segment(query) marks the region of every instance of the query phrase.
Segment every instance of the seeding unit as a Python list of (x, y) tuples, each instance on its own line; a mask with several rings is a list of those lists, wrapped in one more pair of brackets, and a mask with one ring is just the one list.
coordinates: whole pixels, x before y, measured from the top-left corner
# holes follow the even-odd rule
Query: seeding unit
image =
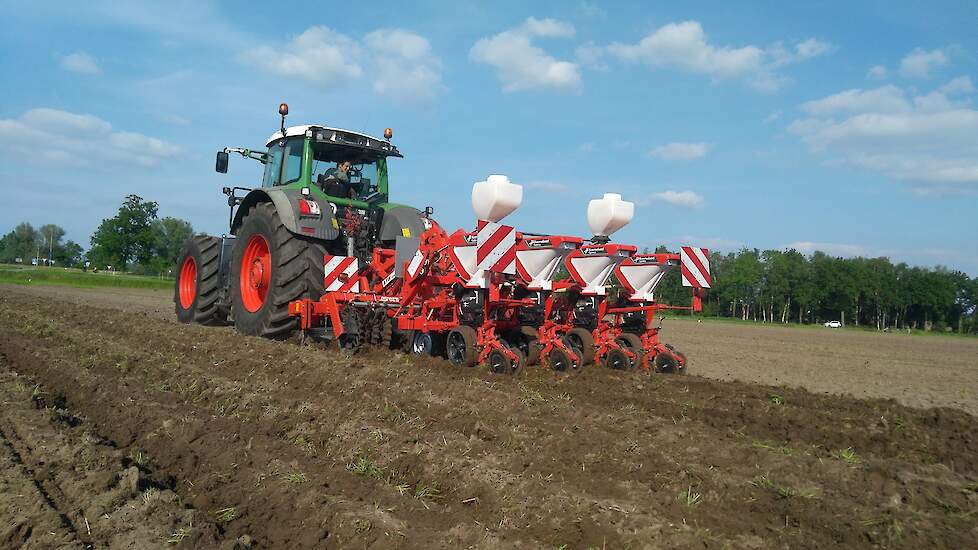
[[(403, 156), (391, 142), (392, 130), (385, 129), (385, 139), (322, 125), (284, 127), (288, 106), (280, 105), (281, 129), (269, 138), (266, 152), (230, 147), (218, 153), (216, 171), (227, 173), (229, 152), (256, 160), (265, 166), (261, 188), (224, 187), (231, 209), (230, 236), (196, 235), (187, 242), (179, 260), (174, 298), (178, 320), (218, 325), (231, 321), (244, 334), (283, 338), (300, 328), (304, 336), (334, 340), (347, 349), (367, 345), (398, 346), (417, 354), (445, 355), (452, 364), (468, 367), (483, 363), (496, 373), (516, 373), (529, 364), (542, 364), (559, 371), (576, 371), (591, 362), (617, 369), (683, 373), (686, 357), (660, 341), (656, 313), (666, 309), (699, 309), (702, 290), (710, 287), (709, 254), (706, 249), (683, 247), (680, 253), (639, 254), (635, 246), (611, 242), (610, 237), (633, 219), (634, 205), (611, 193), (590, 202), (586, 211), (592, 237), (523, 233), (501, 222), (522, 204), (522, 187), (497, 174), (473, 185), (472, 202), (476, 220), (473, 230), (448, 233), (431, 217), (432, 209), (421, 210), (389, 202), (387, 159)], [(679, 265), (684, 286), (693, 287), (691, 307), (658, 303), (653, 292), (667, 273)]]
[[(638, 254), (635, 246), (609, 242), (612, 234), (632, 220), (634, 205), (611, 193), (588, 204), (588, 221), (594, 236), (587, 240), (572, 236), (523, 233), (500, 222), (521, 204), (522, 187), (497, 174), (473, 185), (472, 200), (477, 219), (474, 231), (458, 230), (449, 235), (429, 216), (424, 217), (425, 230), (419, 238), (398, 236), (394, 249), (375, 248), (368, 263), (361, 265), (358, 258), (329, 256), (324, 258), (326, 292), (319, 300), (304, 299), (291, 302), (289, 313), (300, 318), (300, 329), (322, 338), (337, 338), (344, 346), (361, 346), (375, 331), (366, 327), (389, 319), (391, 340), (399, 339), (407, 349), (419, 354), (444, 353), (450, 362), (463, 368), (485, 363), (495, 373), (517, 373), (527, 364), (543, 363), (557, 371), (574, 371), (591, 362), (615, 369), (669, 372), (685, 372), (686, 356), (660, 341), (654, 315), (664, 309), (699, 309), (700, 289), (709, 285), (708, 250), (684, 249), (684, 254)], [(687, 275), (694, 271), (702, 276), (685, 278), (683, 283), (694, 287), (693, 307), (668, 305), (655, 301), (654, 290), (668, 271), (679, 264)], [(621, 286), (614, 304), (607, 293), (613, 276)], [(340, 216), (356, 219), (358, 215), (348, 211)]]

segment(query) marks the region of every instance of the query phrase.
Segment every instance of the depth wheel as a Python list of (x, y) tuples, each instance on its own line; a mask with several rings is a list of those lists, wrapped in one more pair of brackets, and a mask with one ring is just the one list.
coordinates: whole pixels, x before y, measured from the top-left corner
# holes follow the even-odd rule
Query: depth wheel
[(553, 348), (548, 355), (547, 360), (551, 369), (558, 372), (576, 372), (579, 368), (579, 364), (571, 359), (569, 355), (561, 349), (557, 348)]
[(411, 344), (411, 352), (415, 355), (429, 356), (434, 354), (435, 345), (433, 333), (417, 332), (414, 333)]
[(625, 352), (619, 349), (614, 349), (605, 354), (603, 361), (603, 366), (609, 369), (627, 371), (632, 370), (634, 366), (632, 361)]
[(477, 347), (477, 335), (475, 330), (471, 327), (465, 325), (461, 325), (449, 331), (446, 341), (446, 352), (449, 362), (455, 366), (467, 368), (472, 367), (476, 364), (478, 358)]
[(678, 362), (672, 352), (659, 352), (655, 357), (654, 364), (655, 362), (655, 371), (659, 373), (670, 374), (679, 373), (679, 367)]
[(221, 238), (203, 235), (190, 237), (185, 243), (178, 260), (174, 294), (175, 312), (179, 321), (183, 323), (195, 323), (216, 325), (227, 323), (227, 311), (219, 304), (220, 292), (220, 279), (219, 270)]
[(534, 365), (540, 362), (540, 348), (537, 344), (539, 335), (538, 329), (532, 326), (527, 325), (519, 326), (519, 338), (515, 339), (518, 348), (522, 351), (526, 358), (526, 365)]
[(622, 347), (635, 354), (636, 356), (632, 364), (632, 368), (636, 368), (641, 362), (644, 355), (641, 338), (637, 335), (630, 333), (623, 333), (616, 338), (615, 342)]
[(495, 374), (516, 375), (521, 372), (526, 362), (525, 357), (520, 349), (516, 348), (510, 349), (518, 358), (514, 361), (509, 359), (501, 350), (495, 349), (490, 352), (487, 358), (487, 365), (490, 371)]
[(318, 300), (324, 292), (324, 265), (325, 245), (290, 233), (284, 226), (274, 205), (270, 203), (261, 203), (254, 206), (246, 215), (237, 233), (231, 261), (230, 287), (235, 328), (241, 333), (279, 339), (287, 338), (297, 327), (297, 319), (289, 315), (288, 306), (291, 301), (306, 298)]
[(567, 332), (564, 338), (565, 342), (581, 351), (581, 364), (582, 366), (593, 362), (595, 355), (595, 346), (594, 339), (591, 332), (586, 329), (580, 327), (576, 327)]

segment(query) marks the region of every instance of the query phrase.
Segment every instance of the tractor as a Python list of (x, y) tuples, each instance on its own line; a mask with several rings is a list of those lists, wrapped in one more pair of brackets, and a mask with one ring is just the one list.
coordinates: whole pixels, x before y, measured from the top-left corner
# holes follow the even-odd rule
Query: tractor
[[(389, 202), (388, 159), (404, 157), (390, 141), (393, 131), (385, 128), (384, 139), (324, 125), (284, 126), (289, 107), (283, 103), (279, 109), (282, 127), (268, 138), (266, 151), (228, 147), (216, 154), (216, 172), (227, 173), (231, 152), (264, 164), (261, 188), (223, 187), (231, 212), (229, 216), (229, 236), (196, 235), (187, 241), (178, 259), (174, 301), (177, 318), (183, 323), (226, 324), (230, 321), (243, 334), (280, 339), (287, 338), (298, 326), (287, 310), (290, 302), (301, 299), (317, 299), (324, 293), (324, 255), (368, 256), (374, 245), (393, 246), (396, 237), (418, 237), (424, 230), (425, 211)], [(330, 174), (340, 163), (349, 163), (345, 185), (338, 191)], [(344, 196), (331, 196), (327, 192), (340, 193)]]
[[(230, 147), (217, 153), (216, 172), (227, 173), (231, 152), (264, 164), (261, 188), (223, 187), (229, 206), (229, 236), (196, 235), (187, 241), (179, 260), (174, 298), (177, 317), (182, 323), (232, 324), (242, 334), (284, 339), (298, 329), (315, 339), (335, 341), (351, 351), (366, 345), (397, 347), (421, 355), (441, 355), (460, 368), (486, 364), (492, 372), (516, 374), (529, 364), (544, 364), (557, 371), (577, 372), (590, 363), (614, 369), (653, 372), (685, 372), (686, 356), (659, 340), (661, 325), (655, 326), (656, 313), (670, 308), (699, 311), (703, 290), (710, 287), (709, 250), (685, 246), (680, 253), (639, 254), (636, 246), (611, 242), (611, 235), (632, 221), (635, 205), (612, 192), (588, 203), (587, 222), (593, 235), (588, 238), (523, 232), (500, 222), (522, 204), (524, 188), (498, 173), (472, 185), (473, 228), (447, 232), (431, 216), (431, 207), (422, 210), (389, 202), (388, 158), (402, 158), (387, 128), (383, 139), (324, 125), (284, 126), (289, 107), (282, 103), (280, 129), (268, 139), (266, 152)], [(654, 292), (667, 272), (677, 267), (693, 294), (692, 307), (661, 304)], [(608, 292), (615, 280), (622, 289), (613, 300)]]

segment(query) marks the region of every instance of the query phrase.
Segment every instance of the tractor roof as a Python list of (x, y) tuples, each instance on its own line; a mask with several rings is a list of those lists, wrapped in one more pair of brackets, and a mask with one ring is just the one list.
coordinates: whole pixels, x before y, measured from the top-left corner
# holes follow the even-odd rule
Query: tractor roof
[[(386, 156), (403, 156), (394, 145), (388, 141), (358, 132), (318, 125), (299, 125), (285, 128), (285, 137), (302, 136), (311, 131), (317, 141), (350, 147), (375, 151)], [(278, 131), (271, 135), (267, 142), (267, 146), (271, 146), (273, 142), (283, 137), (282, 132)]]

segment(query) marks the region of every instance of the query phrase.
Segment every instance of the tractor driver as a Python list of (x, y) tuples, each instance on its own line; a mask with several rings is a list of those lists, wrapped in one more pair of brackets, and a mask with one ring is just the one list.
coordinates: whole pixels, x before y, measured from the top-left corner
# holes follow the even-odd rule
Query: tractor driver
[(351, 160), (344, 160), (337, 163), (337, 166), (328, 170), (317, 178), (317, 182), (327, 195), (335, 197), (357, 199), (357, 194), (350, 182), (349, 172), (352, 164)]

